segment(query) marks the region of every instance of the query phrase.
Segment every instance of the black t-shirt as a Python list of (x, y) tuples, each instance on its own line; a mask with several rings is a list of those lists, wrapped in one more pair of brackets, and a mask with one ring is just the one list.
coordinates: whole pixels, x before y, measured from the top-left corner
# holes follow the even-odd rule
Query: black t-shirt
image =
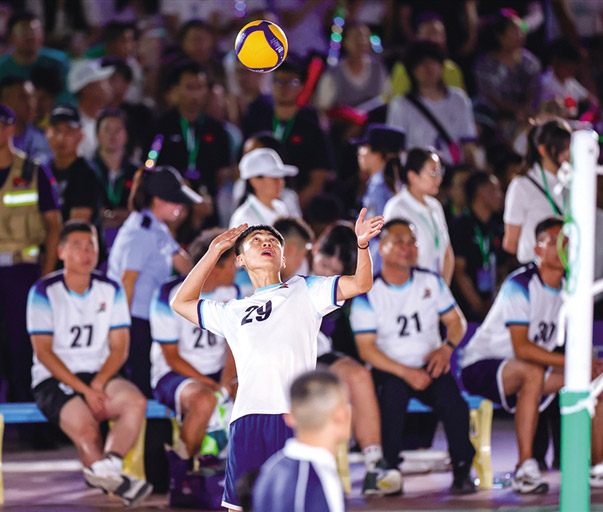
[(108, 168), (97, 152), (90, 163), (95, 172), (101, 191), (101, 203), (103, 208), (111, 209), (122, 208), (127, 208), (129, 195), (132, 187), (134, 175), (138, 167), (132, 162), (126, 158), (123, 159), (119, 173), (112, 183), (110, 180)]
[[(37, 183), (38, 187), (38, 206), (41, 213), (48, 211), (59, 209), (59, 200), (56, 182), (50, 170), (47, 166), (42, 165), (38, 167), (38, 179)], [(10, 167), (0, 169), (0, 188), (4, 186), (10, 170)]]
[[(327, 137), (319, 124), (316, 110), (306, 107), (299, 111), (290, 125), (286, 123), (279, 123), (283, 135), (281, 141), (283, 145), (283, 152), (282, 156), (284, 163), (299, 167), (299, 173), (291, 182), (294, 189), (300, 190), (308, 184), (310, 171), (314, 169), (333, 169), (332, 156)], [(250, 104), (242, 120), (242, 127), (245, 139), (260, 131), (269, 131), (274, 133), (274, 108), (272, 98), (267, 96), (261, 96)]]
[(63, 221), (67, 221), (70, 217), (70, 212), (72, 208), (81, 207), (88, 207), (92, 209), (92, 215), (91, 222), (95, 222), (98, 217), (101, 196), (101, 192), (95, 172), (87, 161), (83, 157), (78, 157), (69, 167), (62, 169), (57, 169), (53, 159), (51, 163), (51, 168), (57, 183)]

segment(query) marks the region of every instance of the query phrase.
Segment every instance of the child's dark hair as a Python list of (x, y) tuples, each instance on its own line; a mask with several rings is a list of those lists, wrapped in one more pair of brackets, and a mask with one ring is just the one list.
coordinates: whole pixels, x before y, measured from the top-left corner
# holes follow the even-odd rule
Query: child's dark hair
[(535, 238), (538, 239), (544, 232), (553, 227), (562, 227), (564, 223), (562, 219), (558, 217), (550, 217), (545, 219), (538, 224), (535, 229)]
[(427, 161), (435, 155), (438, 156), (433, 150), (422, 148), (413, 148), (408, 153), (404, 167), (401, 169), (400, 178), (402, 182), (408, 185), (409, 182), (407, 173), (411, 171), (419, 174)]
[(63, 226), (60, 233), (59, 242), (60, 245), (64, 244), (71, 233), (78, 232), (84, 232), (89, 233), (96, 234), (96, 229), (89, 223), (84, 221), (78, 220), (68, 220)]
[(235, 242), (234, 247), (235, 253), (237, 256), (241, 254), (241, 248), (246, 239), (252, 234), (258, 231), (264, 231), (268, 232), (274, 236), (279, 242), (284, 247), (284, 240), (282, 235), (272, 226), (268, 225), (259, 224), (255, 225), (249, 226), (246, 230), (241, 233)]
[(571, 128), (563, 119), (556, 119), (544, 123), (538, 124), (532, 127), (528, 134), (528, 147), (525, 160), (526, 167), (523, 172), (525, 173), (536, 164), (542, 164), (542, 157), (538, 149), (543, 144), (548, 157), (559, 166), (559, 154), (568, 147), (571, 137)]
[(357, 238), (353, 228), (349, 222), (339, 221), (326, 228), (322, 235), (319, 238), (317, 242), (318, 247), (317, 252), (321, 253), (327, 256), (336, 257), (342, 264), (343, 268), (342, 275), (350, 275), (354, 273), (357, 260)]

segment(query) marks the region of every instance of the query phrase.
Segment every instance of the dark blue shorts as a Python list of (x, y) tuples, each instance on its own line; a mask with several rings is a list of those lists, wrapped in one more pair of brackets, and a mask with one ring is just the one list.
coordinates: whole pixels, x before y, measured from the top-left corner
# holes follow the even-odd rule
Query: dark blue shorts
[(293, 436), (293, 431), (285, 423), (282, 414), (251, 414), (239, 418), (230, 424), (227, 463), (222, 506), (234, 510), (243, 510), (235, 491), (235, 484), (240, 477), (250, 471), (259, 469), (267, 459), (284, 447), (285, 441)]
[[(490, 400), (494, 403), (501, 405), (507, 411), (514, 414), (517, 401), (517, 394), (505, 395), (502, 378), (502, 371), (508, 359), (484, 359), (477, 362), (466, 367), (461, 370), (461, 378), (464, 388), (471, 394), (481, 396)], [(539, 409), (541, 411), (545, 409), (550, 403), (555, 395), (554, 394), (541, 397)], [(550, 370), (544, 373), (546, 379)]]
[[(188, 382), (195, 381), (195, 379), (183, 376), (173, 371), (171, 371), (166, 374), (158, 381), (156, 386), (153, 390), (153, 395), (155, 399), (175, 412), (178, 419), (181, 419), (181, 413), (179, 396), (181, 391)], [(221, 371), (206, 376), (217, 382), (220, 382)]]

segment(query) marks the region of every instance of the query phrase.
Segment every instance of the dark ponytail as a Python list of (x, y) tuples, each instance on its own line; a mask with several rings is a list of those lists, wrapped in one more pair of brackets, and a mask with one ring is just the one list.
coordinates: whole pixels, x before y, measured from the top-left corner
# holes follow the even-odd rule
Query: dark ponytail
[(528, 148), (526, 153), (524, 174), (536, 164), (542, 164), (542, 157), (538, 149), (540, 145), (545, 145), (545, 150), (549, 158), (559, 167), (560, 163), (558, 159), (560, 153), (566, 148), (571, 138), (571, 128), (564, 120), (556, 119), (544, 123), (533, 126), (528, 133)]
[(135, 184), (132, 191), (131, 200), (133, 209), (140, 212), (142, 209), (151, 207), (154, 196), (149, 192), (147, 184), (148, 180), (148, 177), (152, 171), (143, 169), (138, 180), (134, 180)]
[(384, 169), (384, 180), (387, 187), (392, 193), (396, 194), (396, 186), (397, 182), (401, 179), (402, 169), (402, 165), (399, 156), (395, 155), (387, 159)]

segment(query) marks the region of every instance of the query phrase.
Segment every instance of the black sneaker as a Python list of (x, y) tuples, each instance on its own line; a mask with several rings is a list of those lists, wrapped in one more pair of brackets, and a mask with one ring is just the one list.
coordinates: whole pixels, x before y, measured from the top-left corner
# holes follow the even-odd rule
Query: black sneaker
[(471, 494), (477, 492), (477, 489), (473, 480), (469, 474), (465, 474), (464, 476), (455, 476), (450, 490), (451, 494), (456, 495), (462, 495)]
[(121, 474), (122, 484), (112, 492), (117, 496), (121, 497), (124, 505), (130, 508), (136, 507), (138, 505), (152, 492), (153, 486), (149, 483), (143, 480), (139, 480), (129, 476)]

